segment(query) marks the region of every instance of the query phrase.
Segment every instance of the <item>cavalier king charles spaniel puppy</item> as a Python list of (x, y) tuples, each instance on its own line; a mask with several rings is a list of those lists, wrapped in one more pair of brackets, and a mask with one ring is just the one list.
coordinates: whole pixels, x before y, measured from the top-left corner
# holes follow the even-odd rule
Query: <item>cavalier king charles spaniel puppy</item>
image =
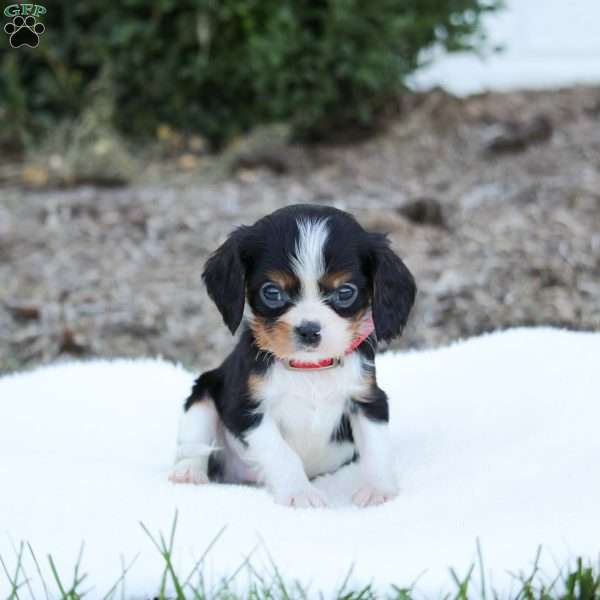
[(236, 347), (218, 368), (205, 372), (197, 379), (185, 404), (179, 427), (175, 464), (169, 477), (172, 482), (201, 484), (210, 481), (265, 485), (280, 504), (296, 507), (322, 507), (328, 504), (326, 496), (310, 482), (314, 477), (335, 471), (354, 460), (358, 462), (358, 479), (352, 501), (359, 506), (381, 504), (398, 494), (388, 427), (388, 401), (385, 392), (378, 387), (374, 361), (378, 341), (389, 341), (401, 333), (414, 301), (416, 289), (412, 274), (392, 250), (384, 234), (366, 232), (350, 214), (336, 209), (311, 205), (297, 205), (280, 209), (249, 226), (238, 227), (208, 260), (203, 275), (207, 290), (232, 334), (242, 327)]

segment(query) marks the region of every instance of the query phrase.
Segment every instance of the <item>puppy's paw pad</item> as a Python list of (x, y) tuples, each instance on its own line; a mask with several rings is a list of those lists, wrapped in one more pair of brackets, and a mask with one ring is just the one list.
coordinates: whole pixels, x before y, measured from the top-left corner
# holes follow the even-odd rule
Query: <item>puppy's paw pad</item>
[(355, 492), (352, 498), (354, 504), (359, 507), (363, 507), (381, 505), (397, 496), (397, 492), (381, 490), (374, 486), (370, 485), (365, 485)]
[(172, 469), (168, 477), (169, 481), (173, 483), (204, 484), (209, 482), (208, 476), (206, 472), (206, 459), (184, 459), (177, 462)]
[(323, 493), (313, 486), (288, 494), (283, 495), (276, 497), (276, 502), (283, 505), (295, 508), (325, 508), (328, 504), (327, 499)]

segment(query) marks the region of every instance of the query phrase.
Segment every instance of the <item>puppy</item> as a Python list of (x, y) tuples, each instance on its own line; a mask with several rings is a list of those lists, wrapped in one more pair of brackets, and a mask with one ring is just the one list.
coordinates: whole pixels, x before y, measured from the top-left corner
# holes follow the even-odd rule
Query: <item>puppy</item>
[(208, 260), (203, 275), (207, 290), (232, 334), (243, 324), (238, 343), (219, 368), (201, 374), (186, 401), (178, 435), (176, 461), (170, 476), (172, 482), (201, 484), (208, 480), (266, 485), (278, 503), (295, 507), (322, 507), (328, 503), (322, 492), (310, 483), (312, 478), (332, 472), (353, 461), (358, 461), (360, 477), (352, 500), (359, 506), (383, 503), (397, 494), (388, 428), (388, 403), (386, 395), (377, 385), (374, 360), (378, 340), (387, 342), (401, 333), (413, 304), (416, 290), (413, 277), (382, 234), (366, 232), (351, 215), (337, 209), (310, 205), (297, 205), (278, 210), (248, 227), (239, 227)]

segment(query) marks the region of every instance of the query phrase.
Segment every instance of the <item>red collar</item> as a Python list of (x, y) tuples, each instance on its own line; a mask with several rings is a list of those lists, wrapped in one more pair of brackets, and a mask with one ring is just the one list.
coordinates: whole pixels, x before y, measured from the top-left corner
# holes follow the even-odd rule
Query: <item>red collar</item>
[[(312, 362), (290, 359), (284, 359), (284, 365), (291, 370), (320, 370), (332, 368), (343, 365), (343, 356), (322, 359), (318, 361)], [(348, 355), (355, 351), (371, 334), (375, 330), (373, 319), (370, 317), (364, 320), (359, 330), (357, 335), (346, 350), (344, 355)]]

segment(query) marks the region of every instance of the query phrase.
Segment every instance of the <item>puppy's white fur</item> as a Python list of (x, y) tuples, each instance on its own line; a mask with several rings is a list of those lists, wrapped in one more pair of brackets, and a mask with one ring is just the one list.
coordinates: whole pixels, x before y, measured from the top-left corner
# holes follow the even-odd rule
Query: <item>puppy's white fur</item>
[(329, 234), (326, 218), (318, 220), (301, 220), (297, 222), (299, 234), (294, 256), (290, 257), (291, 266), (300, 281), (301, 289), (300, 298), (293, 307), (289, 309), (281, 319), (293, 329), (305, 321), (311, 321), (319, 323), (321, 327), (321, 342), (317, 348), (299, 349), (289, 358), (300, 360), (313, 361), (334, 356), (342, 356), (352, 341), (352, 335), (348, 322), (324, 303), (321, 297), (318, 282), (324, 274), (325, 269), (324, 258), (324, 250)]
[(398, 486), (393, 466), (391, 441), (388, 424), (384, 422), (375, 422), (369, 419), (359, 412), (351, 416), (352, 431), (357, 450), (360, 456), (359, 466), (360, 476), (360, 485), (353, 497), (354, 503), (360, 506), (366, 506), (372, 504), (380, 504), (396, 496), (398, 492)]
[(269, 371), (261, 391), (259, 411), (270, 416), (277, 425), (285, 441), (301, 459), (306, 473), (310, 478), (333, 470), (341, 464), (351, 459), (354, 451), (352, 445), (348, 443), (331, 444), (331, 436), (347, 407), (349, 397), (357, 397), (365, 393), (365, 386), (361, 371), (360, 358), (356, 355), (351, 355), (342, 367), (318, 372), (297, 372), (288, 370), (280, 363), (275, 364)]
[(324, 248), (329, 236), (329, 230), (327, 224), (328, 218), (315, 220), (304, 219), (297, 221), (299, 235), (295, 249), (295, 255), (290, 257), (291, 266), (300, 281), (305, 293), (318, 294), (317, 282), (323, 275), (325, 270), (324, 253)]
[(181, 415), (179, 424), (175, 465), (169, 477), (171, 481), (178, 483), (204, 483), (208, 481), (208, 463), (210, 455), (216, 448), (219, 426), (219, 418), (214, 403), (207, 397), (204, 401), (193, 404), (190, 408)]

